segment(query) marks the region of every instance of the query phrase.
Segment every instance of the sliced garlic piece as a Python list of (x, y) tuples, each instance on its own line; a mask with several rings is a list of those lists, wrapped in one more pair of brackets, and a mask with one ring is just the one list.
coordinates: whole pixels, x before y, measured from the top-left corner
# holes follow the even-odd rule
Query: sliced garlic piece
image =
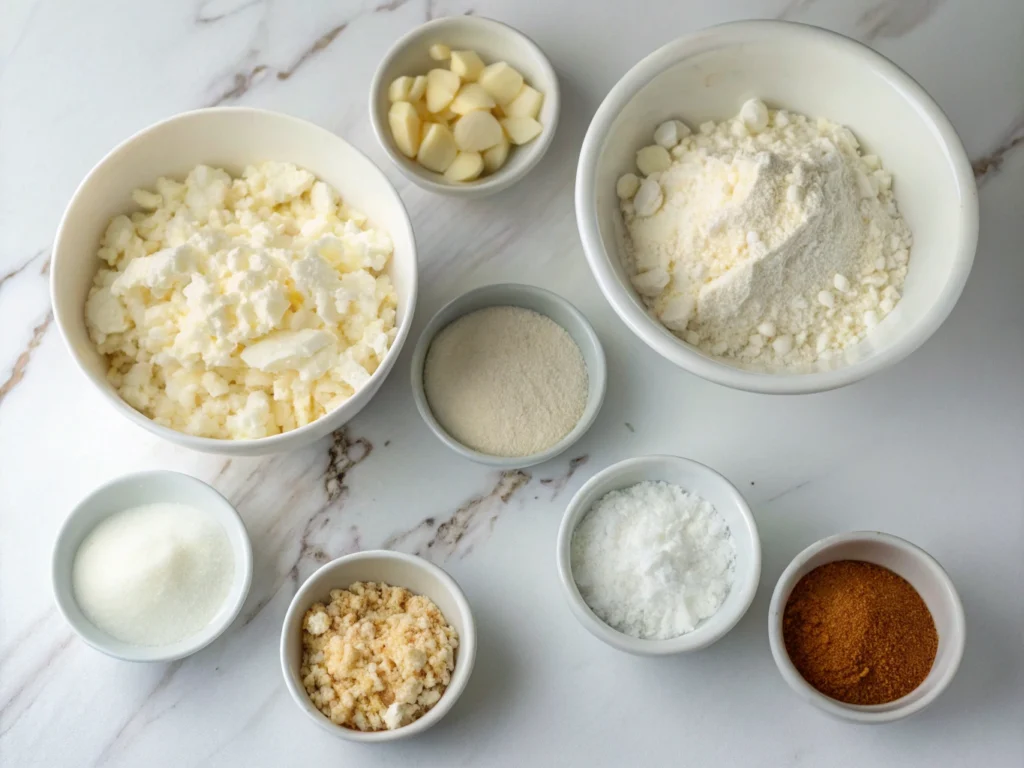
[(444, 124), (433, 123), (426, 129), (421, 142), (417, 156), (419, 163), (429, 170), (442, 174), (453, 163), (458, 152), (451, 130)]
[(480, 152), (459, 152), (454, 160), (444, 173), (445, 177), (450, 181), (461, 182), (471, 181), (479, 177), (484, 168), (484, 162)]
[(517, 145), (525, 144), (537, 137), (542, 132), (542, 127), (540, 123), (533, 118), (525, 117), (508, 117), (501, 120), (501, 124), (508, 136), (512, 144)]
[(507, 160), (510, 149), (510, 144), (503, 131), (500, 143), (483, 152), (483, 157), (484, 167), (487, 173), (492, 174), (501, 168)]
[(462, 86), (450, 105), (451, 111), (459, 115), (463, 115), (475, 110), (489, 110), (494, 108), (496, 104), (488, 92), (482, 87), (475, 83), (467, 83)]
[(427, 78), (423, 74), (415, 77), (408, 96), (409, 101), (414, 102), (424, 98), (426, 92), (427, 82)]
[(397, 78), (391, 83), (388, 93), (390, 102), (406, 101), (410, 101), (410, 95), (414, 80), (412, 77), (402, 76)]
[(488, 91), (498, 104), (506, 104), (513, 100), (519, 93), (523, 85), (523, 78), (521, 74), (505, 62), (496, 62), (484, 68), (478, 78), (478, 82)]
[(485, 67), (484, 63), (480, 57), (475, 51), (467, 50), (453, 51), (451, 54), (450, 69), (456, 74), (465, 82), (475, 82)]
[(415, 158), (420, 144), (421, 130), (420, 126), (421, 122), (414, 106), (406, 101), (396, 101), (391, 107), (388, 114), (389, 126), (396, 145), (401, 152), (408, 157)]
[(490, 112), (479, 110), (468, 113), (457, 120), (454, 125), (454, 135), (455, 143), (459, 150), (471, 152), (482, 152), (500, 143), (502, 139), (502, 128), (497, 119)]
[(429, 71), (427, 75), (426, 96), (427, 110), (433, 113), (439, 112), (449, 105), (458, 91), (461, 84), (459, 77), (450, 71), (442, 69), (434, 69)]
[(523, 85), (519, 93), (514, 99), (504, 106), (504, 112), (507, 117), (527, 117), (536, 119), (539, 114), (543, 101), (543, 94), (528, 85)]
[(428, 51), (430, 58), (436, 61), (444, 61), (449, 59), (451, 55), (451, 50), (447, 45), (436, 43), (429, 47)]

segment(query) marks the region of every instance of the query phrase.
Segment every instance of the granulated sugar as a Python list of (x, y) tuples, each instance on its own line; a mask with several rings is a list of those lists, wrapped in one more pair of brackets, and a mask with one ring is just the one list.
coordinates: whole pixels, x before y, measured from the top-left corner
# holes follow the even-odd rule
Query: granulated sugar
[(441, 331), (431, 344), (424, 366), (424, 389), (432, 414), (446, 431), (459, 442), (479, 452), (497, 456), (527, 456), (547, 449), (567, 435), (581, 418), (587, 402), (589, 376), (579, 347), (564, 329), (548, 317), (521, 307), (503, 306), (482, 309), (459, 318)]
[(736, 545), (724, 517), (709, 502), (670, 483), (645, 481), (604, 495), (585, 516), (574, 532), (571, 550), (571, 572), (584, 600), (599, 618), (621, 632), (642, 639), (667, 639), (691, 632), (703, 620), (715, 615), (728, 595), (735, 577)]

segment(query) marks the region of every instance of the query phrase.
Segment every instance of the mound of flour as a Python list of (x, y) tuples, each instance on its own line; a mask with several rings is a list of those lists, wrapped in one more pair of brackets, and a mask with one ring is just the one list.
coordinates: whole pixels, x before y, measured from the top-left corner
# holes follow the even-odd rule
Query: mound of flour
[(631, 196), (621, 202), (627, 230), (627, 266), (634, 285), (656, 317), (684, 340), (714, 355), (766, 366), (798, 365), (826, 359), (863, 338), (898, 303), (909, 256), (910, 234), (898, 212), (891, 191), (891, 178), (875, 156), (861, 156), (857, 140), (849, 130), (832, 122), (761, 108), (761, 121), (749, 116), (759, 111), (748, 104), (737, 118), (717, 124), (707, 123), (671, 148), (671, 161), (663, 170), (650, 173), (641, 186), (658, 183), (663, 201), (657, 211), (642, 210)]

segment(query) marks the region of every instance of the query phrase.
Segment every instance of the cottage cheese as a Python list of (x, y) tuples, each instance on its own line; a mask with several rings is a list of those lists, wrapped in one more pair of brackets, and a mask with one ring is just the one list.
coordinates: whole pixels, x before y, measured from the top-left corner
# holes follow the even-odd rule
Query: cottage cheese
[(161, 177), (154, 191), (138, 190), (132, 196), (142, 211), (112, 219), (97, 254), (103, 262), (90, 291), (85, 312), (89, 334), (109, 363), (108, 378), (128, 404), (162, 425), (197, 436), (227, 439), (260, 438), (304, 426), (339, 406), (365, 384), (382, 361), (395, 336), (397, 297), (385, 270), (392, 253), (391, 239), (342, 202), (335, 190), (306, 171), (286, 163), (268, 162), (246, 168), (240, 179), (208, 166), (197, 166), (182, 183)]

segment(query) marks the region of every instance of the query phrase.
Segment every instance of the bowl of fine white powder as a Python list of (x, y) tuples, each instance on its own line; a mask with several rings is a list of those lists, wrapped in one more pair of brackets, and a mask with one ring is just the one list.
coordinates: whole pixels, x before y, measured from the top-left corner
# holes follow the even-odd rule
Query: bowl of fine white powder
[(685, 458), (657, 455), (628, 459), (608, 467), (591, 478), (570, 501), (560, 527), (557, 544), (557, 568), (571, 610), (586, 630), (614, 648), (637, 655), (665, 655), (700, 650), (719, 640), (741, 620), (754, 598), (761, 571), (760, 541), (755, 520), (743, 496), (726, 478), (703, 464)]
[(891, 366), (921, 346), (951, 313), (971, 270), (978, 234), (978, 200), (970, 162), (952, 125), (930, 96), (894, 63), (854, 40), (812, 26), (772, 21), (746, 21), (711, 27), (667, 44), (634, 66), (612, 89), (593, 118), (580, 152), (575, 194), (578, 227), (588, 262), (603, 293), (618, 315), (643, 342), (676, 365), (707, 380), (748, 391), (781, 394), (819, 392), (847, 385)]

